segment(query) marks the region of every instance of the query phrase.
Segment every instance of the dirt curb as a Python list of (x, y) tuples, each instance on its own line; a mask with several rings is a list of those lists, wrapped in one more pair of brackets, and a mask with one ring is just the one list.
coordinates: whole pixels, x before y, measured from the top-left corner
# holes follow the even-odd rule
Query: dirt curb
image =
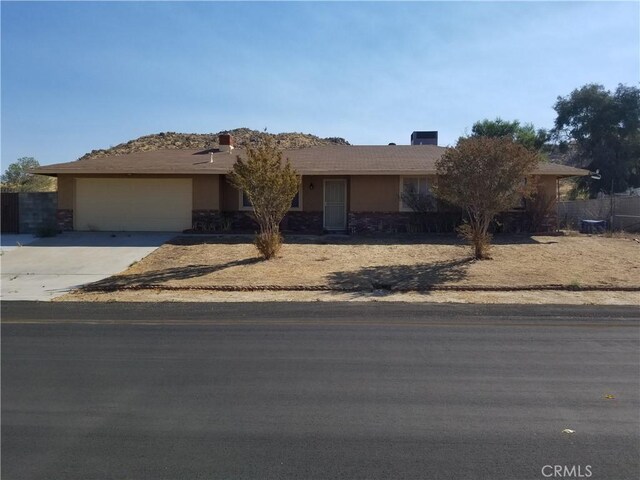
[(577, 305), (640, 305), (640, 292), (613, 292), (594, 291), (588, 292), (566, 291), (550, 291), (470, 292), (440, 291), (404, 293), (394, 293), (386, 291), (361, 292), (301, 291), (213, 291), (200, 290), (183, 291), (157, 290), (127, 290), (112, 292), (81, 293), (62, 295), (53, 301), (72, 302), (226, 302), (344, 302), (392, 302), (506, 304), (554, 304)]
[[(184, 286), (153, 284), (127, 286), (123, 285), (105, 285), (93, 286), (89, 285), (79, 290), (79, 292), (86, 293), (114, 292), (128, 290), (155, 290), (178, 291), (209, 291), (232, 292), (258, 292), (262, 291), (285, 292), (328, 292), (361, 293), (376, 291), (376, 289), (370, 289), (329, 286), (325, 285), (295, 286), (267, 285), (251, 286), (223, 285), (202, 285)], [(621, 286), (544, 284), (546, 285), (505, 286), (485, 285), (425, 285), (418, 288), (410, 288), (396, 287), (389, 289), (378, 289), (396, 293), (416, 293), (436, 291), (467, 292), (502, 292), (525, 291), (570, 291), (577, 292), (581, 291), (626, 292), (640, 292), (640, 286)]]

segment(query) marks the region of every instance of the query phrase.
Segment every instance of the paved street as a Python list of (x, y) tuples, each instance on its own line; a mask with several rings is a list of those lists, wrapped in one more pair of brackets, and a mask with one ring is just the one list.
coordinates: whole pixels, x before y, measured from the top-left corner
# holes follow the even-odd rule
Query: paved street
[(2, 307), (2, 479), (309, 479), (313, 478), (370, 479), (544, 479), (545, 465), (574, 467), (594, 479), (637, 479), (640, 475), (640, 313), (633, 307), (487, 306), (396, 304), (96, 304), (3, 302)]

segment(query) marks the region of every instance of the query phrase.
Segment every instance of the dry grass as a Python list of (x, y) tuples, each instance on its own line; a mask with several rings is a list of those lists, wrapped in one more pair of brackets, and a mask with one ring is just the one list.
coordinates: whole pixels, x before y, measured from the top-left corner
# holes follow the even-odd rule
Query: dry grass
[[(266, 285), (293, 286), (329, 285), (335, 287), (357, 287), (367, 290), (387, 290), (417, 288), (427, 285), (525, 286), (549, 284), (615, 286), (640, 286), (640, 244), (629, 238), (609, 238), (602, 236), (547, 236), (500, 238), (491, 251), (494, 260), (476, 261), (470, 260), (470, 250), (453, 237), (429, 237), (411, 240), (378, 239), (297, 237), (289, 238), (277, 258), (267, 261), (258, 258), (250, 237), (181, 237), (165, 245), (121, 274), (103, 282), (107, 284), (128, 285), (157, 284), (175, 286), (262, 286)], [(88, 298), (86, 294), (70, 294), (62, 299)], [(149, 291), (137, 294), (152, 295)], [(113, 298), (122, 294), (116, 291)]]

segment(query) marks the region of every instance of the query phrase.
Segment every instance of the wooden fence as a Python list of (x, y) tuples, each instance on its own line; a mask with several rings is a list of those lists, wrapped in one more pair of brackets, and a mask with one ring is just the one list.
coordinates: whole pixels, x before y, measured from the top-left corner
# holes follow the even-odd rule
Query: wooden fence
[(19, 194), (17, 193), (1, 192), (1, 233), (19, 233)]

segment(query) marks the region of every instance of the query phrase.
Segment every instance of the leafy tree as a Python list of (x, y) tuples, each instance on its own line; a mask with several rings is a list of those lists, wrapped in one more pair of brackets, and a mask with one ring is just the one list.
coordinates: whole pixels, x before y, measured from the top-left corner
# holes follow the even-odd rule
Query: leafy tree
[(579, 163), (592, 171), (599, 170), (601, 175), (600, 181), (585, 176), (578, 180), (578, 188), (587, 190), (594, 197), (600, 190), (611, 191), (621, 191), (631, 187), (640, 187), (640, 89), (619, 84), (614, 93), (607, 90), (601, 85), (595, 84), (587, 84), (565, 97), (558, 97), (553, 109), (557, 112), (554, 135), (562, 145), (570, 144), (575, 152), (573, 163)]
[(252, 204), (254, 216), (260, 227), (260, 232), (256, 235), (255, 244), (257, 249), (265, 259), (269, 259), (276, 255), (282, 244), (282, 237), (278, 227), (291, 205), (292, 201), (299, 189), (300, 179), (287, 159), (283, 166), (282, 159), (282, 151), (274, 144), (274, 140), (264, 135), (258, 147), (247, 147), (247, 159), (245, 160), (238, 156), (232, 170), (228, 175), (229, 182), (237, 189), (242, 190)]
[(40, 166), (38, 161), (34, 158), (30, 157), (21, 157), (15, 162), (9, 165), (5, 172), (1, 175), (2, 185), (2, 190), (8, 192), (29, 192), (50, 191), (55, 190), (56, 183), (54, 179), (50, 177), (28, 173), (29, 170)]
[(527, 123), (522, 126), (518, 120), (510, 121), (504, 120), (498, 117), (494, 120), (484, 119), (473, 124), (472, 131), (472, 137), (483, 137), (498, 138), (505, 137), (530, 149), (535, 150), (540, 150), (549, 139), (549, 133), (544, 129), (538, 129), (537, 131), (531, 123)]
[(435, 192), (438, 197), (464, 210), (468, 220), (459, 228), (460, 234), (471, 243), (476, 259), (487, 259), (491, 237), (488, 231), (491, 223), (497, 214), (510, 208), (523, 197), (529, 197), (533, 190), (534, 185), (526, 180), (541, 159), (537, 153), (504, 136), (497, 138), (479, 136), (460, 139), (455, 148), (448, 148), (436, 164), (438, 179)]

